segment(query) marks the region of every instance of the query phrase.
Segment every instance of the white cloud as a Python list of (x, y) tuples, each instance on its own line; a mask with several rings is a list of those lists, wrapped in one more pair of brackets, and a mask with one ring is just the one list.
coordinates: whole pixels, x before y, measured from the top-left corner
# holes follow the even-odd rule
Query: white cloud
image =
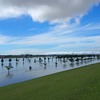
[(100, 30), (100, 24), (96, 24), (90, 23), (92, 24), (88, 24), (86, 30)]
[(0, 34), (0, 44), (6, 44), (11, 38), (8, 36), (7, 36)]
[[(16, 45), (14, 44), (19, 45), (34, 45), (32, 46), (39, 45), (48, 45), (57, 44), (55, 45), (63, 44), (67, 44), (67, 45), (74, 42), (77, 43), (75, 42), (80, 43), (86, 45), (85, 43), (87, 42), (92, 43), (91, 41), (95, 41), (93, 42), (97, 41), (99, 44), (100, 40), (99, 42), (100, 38), (99, 40), (100, 36), (99, 35), (97, 36), (93, 35), (95, 36), (92, 36), (90, 34), (90, 31), (94, 29), (96, 29), (100, 30), (100, 24), (89, 24), (84, 26), (80, 26), (76, 24), (70, 26), (70, 25), (63, 23), (65, 24), (59, 24), (58, 26), (58, 23), (55, 27), (51, 28), (51, 30), (49, 32), (41, 34), (31, 36), (23, 37), (12, 37), (0, 35), (1, 41), (0, 39), (0, 44), (8, 44), (8, 45), (12, 44)], [(85, 37), (84, 35), (89, 35), (91, 36)], [(81, 32), (84, 32), (84, 34), (81, 34)], [(82, 36), (80, 38), (80, 34), (84, 36)], [(96, 34), (96, 31), (95, 32)]]
[(19, 55), (18, 54), (20, 55), (21, 54), (42, 54), (46, 51), (44, 50), (40, 50), (35, 48), (31, 49), (25, 49), (21, 48), (19, 49), (14, 49), (5, 51), (4, 54)]
[[(0, 35), (0, 44), (3, 45), (7, 45), (11, 46), (15, 45), (17, 46), (15, 47), (20, 46), (20, 48), (15, 50), (11, 49), (13, 50), (8, 51), (8, 53), (12, 53), (16, 52), (17, 54), (26, 53), (32, 53), (34, 54), (44, 52), (42, 53), (58, 51), (60, 52), (63, 51), (68, 51), (73, 50), (73, 51), (77, 50), (75, 51), (82, 50), (88, 50), (90, 48), (94, 48), (94, 52), (95, 51), (98, 51), (95, 48), (100, 48), (99, 44), (100, 42), (100, 35), (98, 34), (97, 36), (93, 35), (91, 37), (90, 33), (91, 35), (91, 29), (93, 32), (93, 29), (98, 29), (97, 31), (95, 30), (95, 33), (99, 31), (100, 29), (100, 24), (88, 24), (84, 26), (80, 26), (76, 24), (71, 25), (71, 26), (65, 23), (61, 24), (58, 25), (58, 23), (55, 27), (51, 28), (50, 32), (45, 33), (32, 36), (22, 37), (12, 37)], [(80, 37), (81, 32), (83, 32), (85, 33), (81, 35), (89, 35), (88, 37), (86, 36), (82, 36)], [(41, 49), (37, 48), (40, 46), (44, 47)], [(23, 49), (23, 46), (27, 48), (28, 49)], [(52, 45), (55, 45), (53, 48)], [(31, 50), (30, 48), (31, 45)], [(22, 49), (21, 47), (22, 45)], [(47, 45), (47, 49), (46, 47)]]
[(75, 18), (76, 22), (80, 23), (79, 22), (79, 18), (83, 16), (85, 14), (86, 14), (89, 9), (94, 5), (99, 3), (100, 1), (98, 0), (0, 0), (0, 18), (19, 17), (18, 16), (24, 15), (28, 14), (27, 15), (31, 16), (34, 21), (40, 21), (38, 22), (48, 21), (52, 22), (61, 21), (66, 21), (72, 18)]
[[(2, 34), (0, 36), (0, 46), (5, 45), (5, 49), (7, 44), (10, 48), (16, 45), (17, 50), (13, 48), (9, 50), (9, 48), (6, 52), (6, 48), (3, 52), (1, 47), (0, 51), (1, 49), (0, 53), (5, 54), (19, 54), (26, 53), (39, 54), (43, 53), (54, 52), (73, 51), (79, 51), (86, 50), (95, 51), (99, 51), (99, 50), (95, 48), (100, 48), (100, 44), (99, 46), (100, 40), (100, 36), (98, 33), (97, 37), (95, 34), (99, 32), (100, 30), (100, 24), (93, 24), (91, 23), (84, 26), (80, 26), (79, 24), (73, 24), (70, 25), (66, 23), (59, 23), (52, 27), (51, 28), (49, 32), (35, 35), (31, 36), (15, 37), (6, 36)], [(93, 33), (94, 35), (90, 35), (92, 30), (95, 30), (95, 33)], [(84, 32), (84, 34), (81, 34), (81, 32)], [(52, 46), (53, 45), (55, 46)]]

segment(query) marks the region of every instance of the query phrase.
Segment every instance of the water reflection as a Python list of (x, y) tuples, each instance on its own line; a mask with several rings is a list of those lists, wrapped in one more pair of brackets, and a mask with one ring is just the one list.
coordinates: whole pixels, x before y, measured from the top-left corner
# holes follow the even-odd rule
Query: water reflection
[(58, 63), (56, 61), (55, 63), (55, 67), (57, 67)]
[(44, 67), (45, 71), (47, 68), (47, 66), (45, 64)]
[(24, 67), (24, 63), (23, 61), (23, 65)]
[(2, 68), (4, 65), (4, 63), (1, 63)]
[(74, 63), (72, 61), (69, 65), (70, 67), (74, 67)]
[(82, 63), (79, 62), (74, 63), (77, 65), (75, 66), (78, 66)]
[(16, 66), (18, 66), (18, 62), (16, 62)]
[(65, 67), (67, 66), (65, 62), (63, 65), (63, 68), (67, 68)]
[(12, 73), (9, 71), (6, 76), (6, 78), (10, 79), (13, 78), (13, 73)]
[[(71, 69), (79, 67), (93, 63), (100, 62), (100, 59), (94, 58), (84, 58), (80, 57), (82, 58), (75, 57), (77, 58), (73, 57), (65, 58), (49, 57), (36, 57), (32, 58), (10, 58), (6, 59), (8, 58), (3, 59), (2, 57), (0, 60), (1, 60), (0, 64), (1, 62), (0, 71), (0, 80), (3, 80), (1, 81), (0, 82), (0, 86), (1, 86), (14, 83), (30, 79), (39, 77), (50, 74), (62, 71)], [(5, 66), (11, 66), (14, 67), (10, 70), (12, 71), (7, 72), (7, 68), (6, 70)]]

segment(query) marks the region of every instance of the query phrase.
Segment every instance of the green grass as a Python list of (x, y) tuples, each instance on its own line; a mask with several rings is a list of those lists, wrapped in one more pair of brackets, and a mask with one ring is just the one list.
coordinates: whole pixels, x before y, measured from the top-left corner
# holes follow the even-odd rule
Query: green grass
[(95, 64), (84, 67), (71, 70), (58, 73), (51, 75), (46, 76), (41, 78), (39, 78), (24, 82), (16, 84), (3, 87), (0, 87), (0, 100), (100, 100), (100, 63), (96, 64)]

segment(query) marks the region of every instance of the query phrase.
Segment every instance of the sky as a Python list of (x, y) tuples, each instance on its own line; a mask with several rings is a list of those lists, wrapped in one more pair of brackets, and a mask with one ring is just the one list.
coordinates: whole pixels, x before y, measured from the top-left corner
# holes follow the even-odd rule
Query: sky
[(0, 55), (5, 54), (40, 54), (59, 53), (64, 53), (83, 52), (100, 53), (100, 0), (0, 0)]

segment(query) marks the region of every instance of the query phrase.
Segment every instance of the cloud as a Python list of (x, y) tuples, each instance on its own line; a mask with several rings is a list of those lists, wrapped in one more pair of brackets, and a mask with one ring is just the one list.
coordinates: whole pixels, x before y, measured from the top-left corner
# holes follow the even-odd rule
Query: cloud
[(19, 55), (17, 54), (21, 55), (19, 54), (42, 54), (46, 51), (44, 50), (40, 50), (35, 48), (31, 49), (26, 49), (28, 48), (25, 49), (21, 48), (19, 49), (14, 49), (5, 51), (4, 54)]
[(14, 17), (18, 17), (22, 15), (27, 15), (31, 16), (34, 21), (44, 22), (45, 21), (54, 22), (63, 21), (67, 21), (71, 19), (71, 18), (75, 18), (75, 20), (78, 24), (80, 21), (79, 19), (85, 14), (86, 14), (89, 9), (94, 5), (98, 4), (100, 1), (98, 0), (0, 0), (0, 18), (7, 18)]
[[(79, 26), (81, 25), (74, 24), (70, 26), (69, 24), (65, 23), (61, 24), (58, 24), (50, 29), (50, 31), (45, 33), (33, 35), (31, 36), (26, 36), (20, 37), (22, 36), (16, 37), (12, 37), (8, 36), (0, 35), (1, 41), (0, 39), (0, 44), (13, 45), (23, 45), (30, 46), (28, 45), (33, 46), (31, 45), (35, 46), (44, 45), (42, 46), (49, 45), (56, 45), (65, 44), (70, 45), (75, 43), (79, 44), (80, 43), (85, 45), (87, 44), (91, 44), (96, 41), (98, 42), (97, 44), (98, 46), (100, 35), (98, 35), (100, 34), (96, 35), (95, 36), (96, 32), (97, 34), (100, 29), (100, 24), (88, 24), (84, 26)], [(90, 34), (91, 30), (92, 31), (95, 30), (95, 33), (93, 33), (94, 35), (91, 35)], [(84, 32), (84, 34), (82, 34), (80, 33)]]
[[(14, 53), (18, 54), (27, 53), (38, 54), (43, 53), (54, 52), (73, 51), (80, 51), (85, 50), (85, 51), (90, 49), (91, 52), (91, 49), (95, 51), (99, 51), (95, 48), (100, 48), (99, 44), (100, 42), (100, 24), (93, 24), (91, 23), (84, 26), (80, 26), (79, 24), (73, 24), (70, 25), (66, 23), (59, 23), (61, 24), (56, 24), (56, 25), (50, 28), (49, 32), (44, 33), (40, 34), (38, 34), (30, 36), (22, 36), (16, 37), (6, 36), (2, 34), (0, 36), (0, 46), (4, 45), (6, 49), (6, 46), (8, 46), (10, 47), (13, 49), (3, 51), (2, 50), (1, 48), (2, 55), (4, 51), (7, 54), (14, 54)], [(16, 46), (16, 49), (14, 49), (12, 47), (15, 46)]]
[[(98, 48), (96, 47), (100, 48), (99, 44), (100, 42), (100, 34), (96, 35), (95, 34), (99, 32), (97, 31), (100, 31), (100, 24), (88, 24), (84, 26), (81, 26), (77, 24), (74, 24), (70, 26), (70, 25), (66, 23), (61, 23), (63, 24), (58, 24), (51, 28), (49, 32), (36, 35), (30, 36), (24, 37), (26, 36), (20, 37), (12, 37), (0, 35), (1, 39), (0, 41), (0, 45), (7, 45), (12, 47), (14, 45), (15, 47), (15, 44), (17, 48), (17, 46), (21, 47), (16, 50), (10, 50), (9, 52), (12, 53), (10, 52), (14, 53), (16, 51), (17, 54), (18, 52), (18, 54), (23, 52), (28, 53), (34, 53), (47, 52), (52, 51), (50, 52), (57, 51), (67, 51), (74, 50), (72, 51), (77, 50), (77, 51), (80, 50), (87, 50), (89, 48)], [(95, 30), (95, 33), (94, 35), (90, 35), (93, 30)], [(81, 34), (81, 32), (84, 32), (84, 34)], [(83, 36), (80, 36), (81, 35)], [(25, 48), (27, 49), (24, 49)]]
[(0, 44), (3, 45), (1, 44), (6, 44), (11, 38), (8, 36), (7, 36), (0, 34)]

